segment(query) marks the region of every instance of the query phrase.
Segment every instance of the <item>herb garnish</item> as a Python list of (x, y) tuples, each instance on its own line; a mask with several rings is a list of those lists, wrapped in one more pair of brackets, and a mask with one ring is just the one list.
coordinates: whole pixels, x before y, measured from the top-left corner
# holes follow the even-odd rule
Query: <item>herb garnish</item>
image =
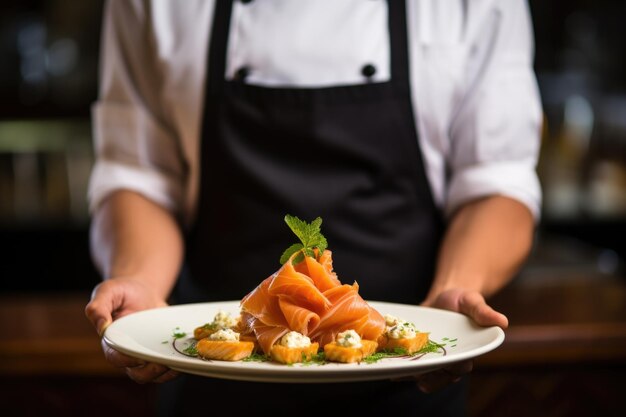
[(301, 243), (297, 243), (292, 245), (284, 251), (280, 259), (281, 265), (287, 262), (294, 254), (298, 253), (293, 260), (294, 265), (304, 260), (304, 256), (316, 258), (315, 247), (317, 250), (317, 256), (321, 256), (324, 251), (327, 247), (327, 240), (321, 233), (322, 218), (318, 217), (310, 223), (302, 220), (295, 216), (286, 215), (284, 219), (286, 223), (293, 232), (299, 239)]
[(326, 354), (322, 351), (315, 354), (308, 356), (303, 352), (302, 355), (302, 366), (319, 365), (324, 365), (326, 362), (325, 355)]
[[(387, 358), (408, 357), (412, 360), (418, 359), (428, 353), (436, 353), (441, 352), (446, 356), (445, 343), (437, 343), (429, 339), (427, 343), (423, 348), (416, 352), (410, 354), (403, 348), (397, 347), (392, 350), (382, 350), (364, 358), (363, 361), (369, 364), (375, 363), (383, 359)], [(447, 337), (443, 339), (449, 340)]]
[(431, 340), (428, 340), (427, 344), (421, 349), (413, 354), (414, 356), (417, 355), (429, 353), (435, 353), (439, 351), (445, 347), (447, 345), (444, 343), (440, 344), (435, 342)]
[(186, 332), (180, 331), (180, 327), (176, 327), (173, 332), (172, 337), (176, 339), (179, 339), (184, 337), (187, 335)]
[(249, 356), (243, 359), (242, 360), (242, 361), (247, 362), (266, 362), (270, 360), (270, 357), (266, 355), (258, 353), (254, 352), (256, 353), (253, 353)]
[(183, 352), (189, 356), (194, 356), (194, 357), (198, 356), (197, 346), (196, 348), (197, 341), (193, 340), (184, 350), (183, 348)]
[(210, 322), (212, 323), (207, 323), (202, 326), (201, 328), (205, 330), (216, 330), (218, 326), (218, 324), (214, 322)]
[(385, 349), (378, 352), (372, 354), (364, 358), (363, 357), (363, 361), (369, 364), (375, 363), (385, 358), (390, 358), (404, 356), (408, 355), (406, 349), (399, 347), (397, 347), (391, 350)]

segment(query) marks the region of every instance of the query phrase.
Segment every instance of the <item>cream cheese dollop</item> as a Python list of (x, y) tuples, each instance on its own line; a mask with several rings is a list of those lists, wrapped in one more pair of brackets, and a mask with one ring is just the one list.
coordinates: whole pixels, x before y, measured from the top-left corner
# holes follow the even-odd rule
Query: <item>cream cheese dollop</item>
[(236, 326), (239, 320), (239, 317), (234, 317), (229, 313), (222, 310), (219, 310), (215, 316), (210, 326), (215, 329), (226, 329), (231, 328)]
[(416, 337), (416, 333), (417, 331), (413, 323), (405, 322), (400, 322), (387, 329), (387, 336), (392, 339), (411, 339)]
[(362, 347), (361, 338), (357, 332), (353, 330), (346, 330), (348, 331), (341, 332), (337, 335), (336, 339), (336, 343), (341, 346), (345, 347), (349, 347), (356, 348)]
[(236, 342), (240, 341), (240, 334), (236, 332), (231, 329), (221, 329), (208, 336), (209, 340), (219, 341)]
[(386, 325), (389, 328), (394, 326), (399, 323), (407, 321), (395, 316), (388, 314), (387, 313), (384, 317)]
[(286, 347), (291, 348), (296, 348), (307, 347), (311, 345), (310, 337), (305, 336), (298, 332), (294, 331), (290, 331), (281, 338), (279, 344)]

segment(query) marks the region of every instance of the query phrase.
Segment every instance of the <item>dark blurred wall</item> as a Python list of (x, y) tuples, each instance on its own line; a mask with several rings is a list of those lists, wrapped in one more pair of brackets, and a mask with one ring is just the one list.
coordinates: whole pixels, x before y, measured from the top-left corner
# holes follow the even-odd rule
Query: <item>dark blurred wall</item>
[(16, 2), (3, 2), (0, 6), (0, 89), (0, 119), (47, 118), (89, 118), (89, 106), (96, 96), (99, 41), (103, 0), (76, 1), (68, 0), (29, 0)]
[[(2, 2), (0, 8), (0, 242), (2, 290), (21, 291), (47, 291), (91, 288), (99, 279), (91, 264), (88, 251), (87, 181), (93, 161), (89, 113), (97, 92), (98, 54), (103, 0), (28, 0), (19, 2)], [(536, 69), (542, 95), (546, 121), (539, 170), (544, 192), (543, 216), (539, 231), (540, 242), (557, 235), (590, 247), (589, 263), (599, 262), (607, 273), (620, 273), (626, 254), (626, 154), (626, 28), (622, 21), (626, 13), (626, 2), (610, 0), (530, 0), (536, 35)], [(560, 262), (558, 257), (548, 262)]]
[(89, 289), (99, 281), (88, 252), (86, 189), (89, 171), (93, 162), (89, 116), (91, 103), (96, 99), (100, 29), (103, 0), (78, 1), (66, 0), (28, 0), (17, 2), (1, 2), (0, 10), (0, 260), (1, 291), (44, 292)]
[(544, 192), (544, 201), (541, 231), (570, 237), (605, 250), (606, 255), (614, 258), (614, 269), (623, 272), (623, 261), (626, 257), (626, 179), (626, 26), (622, 23), (626, 12), (626, 2), (606, 0), (601, 1), (579, 0), (571, 1), (557, 0), (549, 1), (531, 0), (530, 4), (536, 33), (536, 57), (535, 66), (541, 91), (546, 123), (539, 170)]

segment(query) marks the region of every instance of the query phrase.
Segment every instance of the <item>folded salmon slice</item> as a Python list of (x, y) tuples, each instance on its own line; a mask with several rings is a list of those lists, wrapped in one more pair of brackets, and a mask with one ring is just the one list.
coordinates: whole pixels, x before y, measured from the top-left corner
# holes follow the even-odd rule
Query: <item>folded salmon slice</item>
[(342, 285), (332, 267), (332, 252), (327, 250), (317, 259), (308, 256), (294, 267), (292, 263), (293, 257), (274, 274), (262, 282), (241, 300), (243, 333), (254, 333), (262, 350), (268, 354), (278, 339), (291, 330), (296, 331), (310, 337), (313, 342), (318, 342), (321, 347), (333, 341), (338, 333), (353, 328), (363, 339), (376, 340), (385, 331), (385, 321), (381, 314), (366, 303), (358, 293), (358, 284)]
[(322, 292), (340, 285), (341, 284), (336, 274), (333, 270), (331, 252), (330, 250), (326, 250), (319, 259), (318, 261), (310, 257), (305, 257), (304, 261), (295, 266), (295, 270), (311, 278), (315, 286)]
[(358, 293), (358, 284), (354, 283), (353, 285), (349, 285), (345, 284), (331, 289), (324, 293), (331, 302), (332, 306), (321, 319), (319, 324), (309, 337), (319, 341), (321, 346), (334, 341), (338, 333), (346, 330), (353, 329), (360, 335), (362, 339), (371, 340), (376, 340), (385, 331), (385, 321), (382, 315), (363, 300)]

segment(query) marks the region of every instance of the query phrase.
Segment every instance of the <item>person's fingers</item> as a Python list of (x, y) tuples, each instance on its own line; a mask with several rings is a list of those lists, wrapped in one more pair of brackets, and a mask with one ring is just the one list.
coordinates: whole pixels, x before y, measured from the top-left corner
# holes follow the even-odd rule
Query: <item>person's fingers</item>
[(114, 366), (119, 368), (134, 367), (144, 366), (146, 363), (146, 361), (126, 355), (116, 350), (111, 347), (102, 339), (101, 343), (105, 358), (108, 362)]
[(482, 326), (499, 326), (503, 328), (508, 327), (508, 320), (506, 316), (496, 311), (487, 304), (483, 295), (476, 291), (466, 291), (459, 289), (450, 289), (439, 294), (434, 298), (425, 300), (422, 305), (450, 310), (462, 313), (470, 317), (478, 324)]
[[(127, 314), (147, 308), (166, 305), (164, 300), (157, 299), (154, 295), (142, 298), (132, 297), (134, 287), (132, 281), (107, 280), (95, 287), (90, 301), (85, 308), (85, 314), (100, 335), (102, 337), (105, 330), (114, 320)], [(113, 366), (125, 369), (127, 375), (133, 380), (139, 383), (156, 382), (166, 382), (176, 377), (178, 373), (165, 366), (154, 363), (150, 363), (140, 359), (131, 357), (117, 351), (111, 347), (102, 339), (101, 343), (105, 358)]]
[(438, 370), (427, 374), (420, 378), (418, 382), (418, 387), (422, 392), (427, 393), (431, 393), (439, 390), (452, 383), (458, 382), (460, 378), (459, 376), (454, 376), (454, 377), (442, 370)]
[(169, 368), (159, 364), (153, 363), (147, 363), (143, 365), (135, 367), (126, 367), (126, 374), (134, 381), (141, 384), (158, 381), (160, 378), (164, 378), (167, 380), (168, 377), (164, 376), (171, 370)]
[(171, 369), (154, 380), (153, 381), (153, 382), (158, 383), (162, 383), (167, 382), (176, 378), (180, 375), (180, 373)]
[(421, 375), (418, 380), (418, 387), (422, 392), (431, 393), (439, 390), (450, 384), (458, 382), (462, 376), (470, 372), (473, 367), (473, 361), (464, 361), (449, 367)]
[(119, 352), (107, 345), (105, 341), (101, 341), (106, 360), (117, 368), (124, 368), (127, 375), (136, 382), (141, 383), (155, 382), (159, 383), (166, 382), (173, 379), (178, 376), (178, 372), (174, 371), (167, 367), (159, 364), (147, 362), (141, 359), (131, 357)]
[(459, 362), (443, 368), (445, 372), (446, 372), (452, 376), (462, 376), (469, 373), (473, 370), (473, 360), (467, 360), (465, 361)]
[(483, 296), (477, 292), (466, 292), (459, 297), (458, 304), (459, 312), (467, 315), (473, 319), (478, 324), (482, 326), (498, 326), (502, 328), (508, 327), (508, 318), (503, 314), (496, 311), (487, 304)]

